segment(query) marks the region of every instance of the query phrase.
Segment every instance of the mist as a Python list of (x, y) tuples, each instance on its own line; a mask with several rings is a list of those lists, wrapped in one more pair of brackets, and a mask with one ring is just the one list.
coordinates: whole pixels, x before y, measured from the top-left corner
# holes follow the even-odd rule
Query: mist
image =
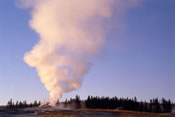
[(89, 60), (89, 58), (94, 58), (100, 55), (101, 51), (105, 45), (107, 33), (110, 32), (108, 28), (109, 24), (108, 20), (113, 19), (114, 9), (116, 10), (116, 21), (121, 20), (123, 15), (128, 8), (137, 4), (137, 0), (133, 0), (132, 2), (128, 0), (122, 1), (124, 0), (22, 0), (22, 3), (25, 8), (31, 8), (31, 19), (29, 23), (30, 27), (38, 34), (40, 38), (39, 42), (35, 45), (31, 51), (25, 53), (24, 60), (29, 66), (35, 68), (41, 80), (45, 87), (49, 91), (50, 97), (50, 101), (51, 105), (55, 104), (57, 100), (61, 98), (63, 94), (80, 88), (84, 77), (88, 72), (92, 64)]

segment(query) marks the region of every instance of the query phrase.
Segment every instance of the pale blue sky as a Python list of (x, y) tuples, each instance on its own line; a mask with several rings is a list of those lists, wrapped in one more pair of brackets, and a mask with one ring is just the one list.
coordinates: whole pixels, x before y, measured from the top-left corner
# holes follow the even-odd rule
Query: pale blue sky
[[(132, 97), (137, 96), (139, 100), (147, 100), (155, 97), (171, 99), (175, 102), (175, 96), (174, 92), (175, 86), (175, 35), (175, 0), (141, 0), (140, 4), (138, 8), (130, 9), (121, 23), (124, 28), (122, 30), (118, 29), (114, 29), (108, 34), (106, 46), (103, 56), (93, 60), (93, 65), (89, 73), (85, 77), (81, 89), (64, 95), (63, 99), (71, 97), (77, 94), (84, 98), (85, 98), (89, 95), (100, 96)], [(0, 3), (0, 104), (5, 104), (11, 97), (15, 100), (26, 100), (31, 101), (36, 99), (41, 100), (47, 99), (48, 93), (44, 86), (40, 81), (34, 68), (28, 67), (23, 61), (23, 56), (25, 52), (31, 50), (32, 46), (37, 43), (38, 37), (36, 33), (29, 28), (28, 23), (30, 16), (29, 10), (17, 8), (15, 4), (15, 0), (1, 0)]]

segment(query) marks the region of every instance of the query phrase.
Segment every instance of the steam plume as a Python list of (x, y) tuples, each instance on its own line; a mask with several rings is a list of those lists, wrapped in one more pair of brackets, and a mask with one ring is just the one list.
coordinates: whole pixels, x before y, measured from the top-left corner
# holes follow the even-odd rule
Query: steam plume
[[(87, 74), (89, 69), (91, 65), (88, 60), (89, 57), (94, 57), (98, 54), (104, 43), (105, 38), (106, 34), (105, 27), (105, 19), (111, 18), (112, 14), (112, 4), (115, 0), (53, 0), (24, 0), (25, 6), (32, 8), (32, 19), (30, 20), (30, 24), (31, 28), (35, 30), (40, 36), (40, 41), (33, 47), (32, 51), (26, 53), (24, 59), (27, 64), (32, 67), (35, 67), (41, 80), (50, 94), (50, 100), (53, 105), (59, 98), (61, 98), (62, 94), (80, 88), (82, 80), (85, 74)], [(121, 0), (116, 0), (120, 6)]]

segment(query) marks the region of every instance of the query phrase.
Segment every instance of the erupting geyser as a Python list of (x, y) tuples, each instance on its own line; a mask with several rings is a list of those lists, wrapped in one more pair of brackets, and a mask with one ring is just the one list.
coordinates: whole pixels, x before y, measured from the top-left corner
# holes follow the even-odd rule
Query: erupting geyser
[(80, 88), (83, 76), (87, 73), (90, 66), (88, 61), (88, 57), (95, 56), (103, 44), (105, 35), (103, 23), (103, 19), (111, 17), (111, 10), (110, 5), (113, 0), (35, 0), (28, 2), (32, 8), (32, 18), (30, 22), (30, 26), (40, 35), (40, 39), (39, 43), (35, 46), (31, 52), (26, 53), (24, 59), (26, 63), (32, 67), (36, 67), (38, 73), (42, 81), (50, 94), (50, 98), (52, 105), (61, 97), (63, 93), (71, 91)]
[(71, 91), (80, 88), (83, 76), (88, 73), (89, 68), (90, 64), (88, 60), (89, 57), (95, 57), (104, 44), (104, 40), (106, 35), (105, 26), (105, 19), (112, 17), (112, 10), (111, 8), (114, 1), (119, 3), (123, 0), (23, 0), (24, 4), (28, 7), (32, 9), (32, 19), (30, 20), (30, 24), (31, 28), (35, 30), (40, 36), (40, 41), (33, 47), (32, 51), (26, 53), (24, 59), (27, 64), (32, 67), (35, 67), (41, 80), (44, 84), (50, 94), (50, 99), (52, 105), (61, 97), (63, 93)]

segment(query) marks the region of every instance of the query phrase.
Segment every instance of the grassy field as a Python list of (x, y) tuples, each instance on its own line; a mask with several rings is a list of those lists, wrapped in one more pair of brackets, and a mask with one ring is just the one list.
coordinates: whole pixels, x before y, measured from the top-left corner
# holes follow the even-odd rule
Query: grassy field
[(152, 113), (136, 112), (130, 111), (114, 110), (110, 110), (94, 109), (83, 109), (79, 110), (75, 112), (53, 112), (46, 114), (41, 114), (37, 116), (42, 117), (175, 117), (175, 115), (167, 114), (158, 114)]
[(0, 117), (175, 117), (175, 114), (165, 113), (163, 114), (155, 113), (137, 112), (133, 111), (117, 110), (113, 110), (95, 109), (89, 109), (71, 110), (57, 110), (59, 109), (54, 110), (50, 109), (52, 110), (47, 109), (45, 110), (38, 108), (33, 108), (29, 109), (29, 111), (24, 110), (6, 109), (5, 108), (0, 110)]

